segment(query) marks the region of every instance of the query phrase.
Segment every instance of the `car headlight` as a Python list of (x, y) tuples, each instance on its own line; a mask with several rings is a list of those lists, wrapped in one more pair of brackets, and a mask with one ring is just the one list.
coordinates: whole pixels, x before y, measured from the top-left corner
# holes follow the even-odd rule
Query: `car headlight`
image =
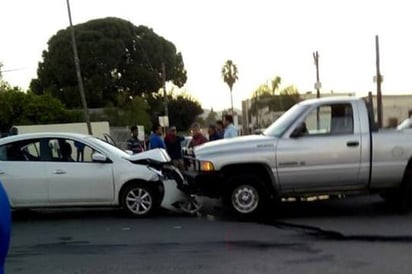
[(156, 174), (161, 178), (163, 178), (163, 173), (161, 171), (150, 166), (147, 166), (148, 169), (152, 171), (152, 172)]
[(213, 163), (209, 161), (201, 161), (200, 164), (200, 170), (203, 171), (209, 172), (210, 171), (214, 171), (215, 169)]

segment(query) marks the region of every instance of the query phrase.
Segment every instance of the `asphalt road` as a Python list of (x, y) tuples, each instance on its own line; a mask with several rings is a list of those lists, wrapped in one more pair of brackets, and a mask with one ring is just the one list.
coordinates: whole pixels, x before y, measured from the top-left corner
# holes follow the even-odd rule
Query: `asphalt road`
[(358, 197), (346, 199), (306, 203), (284, 203), (266, 217), (248, 222), (238, 220), (215, 208), (214, 202), (206, 201), (206, 206), (201, 215), (192, 217), (163, 212), (157, 216), (145, 219), (127, 218), (116, 210), (106, 209), (73, 209), (18, 212), (14, 213), (11, 248), (6, 265), (6, 273), (181, 273), (367, 273), (409, 273), (412, 266), (412, 214), (401, 215), (391, 210), (377, 197)]

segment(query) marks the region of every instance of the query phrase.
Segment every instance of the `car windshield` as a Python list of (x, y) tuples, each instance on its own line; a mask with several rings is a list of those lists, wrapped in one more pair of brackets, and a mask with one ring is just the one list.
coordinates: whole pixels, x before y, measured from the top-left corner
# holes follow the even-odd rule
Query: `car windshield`
[(263, 135), (269, 136), (280, 137), (297, 118), (309, 107), (307, 105), (297, 104), (291, 108), (278, 119), (270, 126), (265, 130), (263, 131)]
[(128, 158), (130, 155), (124, 151), (113, 145), (102, 140), (101, 139), (89, 136), (89, 137), (86, 138), (92, 140), (92, 142), (96, 143), (105, 150), (110, 152), (111, 153), (112, 153), (119, 157)]

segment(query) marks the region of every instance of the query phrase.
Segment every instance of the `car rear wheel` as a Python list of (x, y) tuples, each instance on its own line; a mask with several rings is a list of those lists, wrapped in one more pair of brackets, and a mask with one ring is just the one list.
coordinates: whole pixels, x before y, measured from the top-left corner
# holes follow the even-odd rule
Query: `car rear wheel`
[(143, 184), (135, 184), (128, 186), (124, 189), (123, 194), (121, 200), (121, 204), (124, 210), (128, 213), (133, 216), (140, 217), (144, 217), (149, 215), (153, 213), (157, 206), (155, 203), (155, 198), (154, 191), (149, 187)]

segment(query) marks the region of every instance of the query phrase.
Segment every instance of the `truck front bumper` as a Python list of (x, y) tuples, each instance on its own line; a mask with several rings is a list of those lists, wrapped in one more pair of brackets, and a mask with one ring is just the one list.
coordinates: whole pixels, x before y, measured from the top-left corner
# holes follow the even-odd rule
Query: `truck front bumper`
[(212, 198), (220, 198), (223, 193), (223, 175), (219, 172), (215, 171), (211, 172), (191, 171), (184, 171), (183, 174), (185, 178), (185, 183), (182, 190), (183, 191), (190, 194), (195, 194), (201, 196), (206, 196)]

